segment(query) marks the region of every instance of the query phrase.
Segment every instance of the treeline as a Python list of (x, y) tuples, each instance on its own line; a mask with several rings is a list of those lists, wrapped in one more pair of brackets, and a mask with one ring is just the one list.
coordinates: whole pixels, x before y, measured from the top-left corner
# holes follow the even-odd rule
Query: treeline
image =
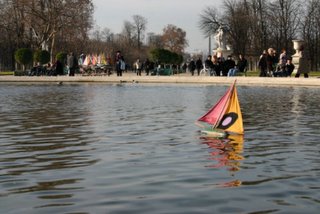
[(320, 0), (224, 0), (223, 11), (221, 12), (213, 6), (203, 10), (200, 20), (200, 27), (207, 36), (214, 34), (220, 24), (224, 24), (229, 30), (229, 42), (232, 46), (235, 53), (240, 53), (255, 56), (259, 56), (262, 51), (271, 47), (275, 49), (279, 52), (284, 47), (288, 52), (294, 54), (292, 40), (297, 39), (301, 39), (305, 41), (305, 45), (309, 52), (313, 70), (319, 70), (320, 42)]
[(14, 70), (16, 62), (14, 56), (15, 52), (21, 48), (28, 48), (33, 51), (40, 50), (48, 50), (53, 63), (57, 54), (63, 52), (67, 53), (71, 51), (79, 55), (82, 53), (87, 54), (98, 54), (102, 53), (113, 56), (117, 50), (121, 50), (125, 57), (127, 63), (133, 63), (138, 58), (143, 60), (147, 58), (153, 49), (166, 49), (181, 56), (187, 44), (186, 36), (186, 32), (180, 28), (173, 25), (167, 25), (163, 30), (162, 34), (149, 33), (146, 39), (144, 36), (147, 28), (147, 19), (139, 15), (133, 15), (131, 21), (123, 21), (123, 31), (119, 33), (113, 33), (109, 28), (104, 28), (94, 27), (93, 16), (94, 8), (92, 0), (0, 0), (0, 70)]
[(92, 25), (93, 6), (92, 1), (88, 0), (31, 0), (27, 1), (23, 0), (0, 0), (0, 65), (5, 69), (14, 69), (15, 64), (14, 57), (14, 52), (21, 48), (29, 48), (33, 50), (42, 49), (49, 50), (53, 59), (55, 54), (62, 50), (72, 50), (80, 52), (83, 46), (86, 46), (88, 39), (88, 32)]
[[(131, 20), (123, 22), (122, 32), (114, 33), (108, 28), (99, 29), (99, 27), (94, 27), (93, 17), (94, 7), (91, 0), (0, 0), (0, 69), (15, 69), (14, 52), (21, 48), (29, 48), (33, 50), (44, 49), (49, 50), (52, 63), (57, 53), (71, 51), (78, 54), (97, 54), (101, 53), (110, 54), (112, 58), (117, 50), (121, 50), (129, 64), (134, 62), (138, 58), (143, 60), (151, 55), (153, 49), (165, 49), (182, 56), (188, 44), (185, 30), (170, 24), (165, 26), (161, 34), (148, 33), (145, 39), (148, 21), (140, 15), (133, 15)], [(306, 47), (309, 51), (313, 70), (318, 70), (320, 62), (320, 0), (224, 0), (223, 10), (219, 10), (213, 6), (205, 8), (200, 17), (200, 27), (207, 36), (214, 34), (220, 24), (224, 24), (229, 30), (229, 42), (232, 46), (235, 53), (240, 53), (253, 56), (259, 56), (263, 50), (272, 47), (279, 52), (283, 48), (287, 49), (289, 55), (293, 53), (292, 40), (299, 38), (305, 41)]]

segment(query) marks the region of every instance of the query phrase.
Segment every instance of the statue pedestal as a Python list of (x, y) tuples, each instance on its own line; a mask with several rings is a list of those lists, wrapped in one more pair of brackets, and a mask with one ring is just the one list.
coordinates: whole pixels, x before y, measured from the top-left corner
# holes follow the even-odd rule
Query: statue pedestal
[(295, 68), (292, 74), (296, 74), (299, 67), (299, 56), (300, 48), (304, 43), (304, 41), (300, 40), (295, 40), (291, 41), (293, 42), (293, 48), (294, 48), (296, 52), (293, 56), (292, 54), (292, 63), (294, 64)]
[(223, 56), (226, 60), (227, 56), (232, 55), (233, 51), (234, 50), (228, 49), (224, 49), (218, 48), (215, 50), (213, 50), (214, 55), (217, 55), (218, 58), (222, 56), (222, 58)]

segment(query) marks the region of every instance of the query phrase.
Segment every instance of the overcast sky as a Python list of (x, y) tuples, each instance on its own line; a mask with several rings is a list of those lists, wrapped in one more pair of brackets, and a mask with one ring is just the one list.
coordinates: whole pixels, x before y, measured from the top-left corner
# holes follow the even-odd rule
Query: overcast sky
[(93, 0), (95, 8), (94, 18), (97, 25), (102, 29), (106, 27), (110, 29), (114, 33), (120, 33), (122, 30), (124, 21), (126, 20), (132, 22), (132, 15), (140, 15), (146, 18), (148, 22), (147, 26), (146, 33), (151, 32), (158, 34), (162, 33), (163, 28), (169, 24), (172, 24), (186, 31), (189, 44), (187, 51), (192, 52), (196, 50), (202, 50), (207, 51), (208, 47), (208, 39), (205, 39), (204, 36), (198, 27), (201, 13), (207, 6), (220, 8), (223, 0)]

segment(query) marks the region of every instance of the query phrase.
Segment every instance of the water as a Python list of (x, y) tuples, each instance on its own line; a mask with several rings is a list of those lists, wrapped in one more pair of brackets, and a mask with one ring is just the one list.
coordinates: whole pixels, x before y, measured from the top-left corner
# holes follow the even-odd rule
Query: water
[(174, 213), (317, 213), (320, 206), (320, 146), (319, 142), (320, 112), (319, 106), (320, 88), (286, 88), (238, 87), (238, 94), (244, 118), (245, 134), (243, 139), (216, 140), (201, 137), (198, 129), (193, 122), (201, 116), (224, 94), (228, 86), (160, 85), (126, 84), (122, 85), (94, 84), (65, 84), (61, 86), (54, 84), (41, 85), (15, 84), (0, 84), (0, 213)]

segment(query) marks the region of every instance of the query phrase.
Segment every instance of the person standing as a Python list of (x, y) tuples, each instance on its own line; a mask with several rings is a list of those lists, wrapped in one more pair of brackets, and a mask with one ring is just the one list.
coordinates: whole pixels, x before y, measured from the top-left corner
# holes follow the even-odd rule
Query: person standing
[(53, 66), (52, 66), (55, 71), (55, 74), (58, 75), (63, 75), (63, 65), (59, 59), (57, 58)]
[(196, 68), (196, 65), (193, 59), (191, 59), (191, 61), (189, 63), (188, 68), (191, 73), (192, 76), (194, 76), (194, 72)]
[(67, 64), (69, 68), (69, 76), (75, 76), (75, 71), (78, 65), (78, 61), (74, 55), (74, 53), (72, 52), (68, 55), (67, 60)]
[(211, 75), (217, 76), (221, 76), (221, 66), (219, 62), (219, 60), (217, 56), (218, 55), (213, 55), (212, 58), (212, 70), (210, 75), (213, 76)]
[[(119, 71), (119, 75), (117, 76), (122, 76), (123, 71), (127, 70), (126, 69), (126, 64), (123, 56), (121, 56), (119, 62), (120, 67)], [(118, 75), (118, 72), (117, 73)]]
[(307, 78), (310, 76), (308, 74), (310, 70), (309, 59), (309, 57), (305, 50), (303, 44), (300, 48), (299, 55), (299, 66), (298, 64), (297, 72), (295, 76), (297, 78), (299, 78), (301, 74), (304, 74), (304, 77)]
[(274, 71), (275, 71), (274, 67), (275, 61), (274, 57), (275, 58), (274, 50), (273, 48), (269, 48), (267, 52), (266, 60), (267, 62), (267, 75), (268, 77), (272, 77)]
[(211, 59), (213, 57), (210, 55), (208, 55), (206, 60), (205, 61), (205, 68), (208, 72), (210, 76), (213, 76), (213, 63)]
[(116, 52), (115, 61), (115, 69), (117, 73), (117, 76), (122, 76), (121, 65), (121, 57), (122, 59), (121, 52), (119, 51)]
[(137, 76), (141, 76), (142, 65), (141, 64), (140, 59), (136, 59), (138, 60), (135, 62), (135, 67), (137, 75)]
[(258, 62), (258, 66), (260, 70), (260, 72), (259, 76), (262, 77), (266, 77), (267, 75), (268, 64), (267, 63), (267, 52), (265, 51), (263, 51), (262, 55), (261, 55), (259, 60)]
[(187, 63), (185, 61), (182, 66), (183, 72), (186, 73), (187, 71)]
[(149, 74), (151, 65), (150, 67), (150, 63), (151, 64), (148, 58), (147, 58), (144, 63), (144, 67), (147, 77)]
[(247, 66), (248, 62), (247, 64), (247, 60), (241, 53), (239, 56), (239, 60), (237, 64), (237, 65), (239, 72), (241, 72), (245, 74), (246, 74), (246, 70)]
[(196, 66), (198, 77), (200, 74), (200, 72), (203, 67), (203, 64), (201, 59), (200, 56), (196, 62)]

